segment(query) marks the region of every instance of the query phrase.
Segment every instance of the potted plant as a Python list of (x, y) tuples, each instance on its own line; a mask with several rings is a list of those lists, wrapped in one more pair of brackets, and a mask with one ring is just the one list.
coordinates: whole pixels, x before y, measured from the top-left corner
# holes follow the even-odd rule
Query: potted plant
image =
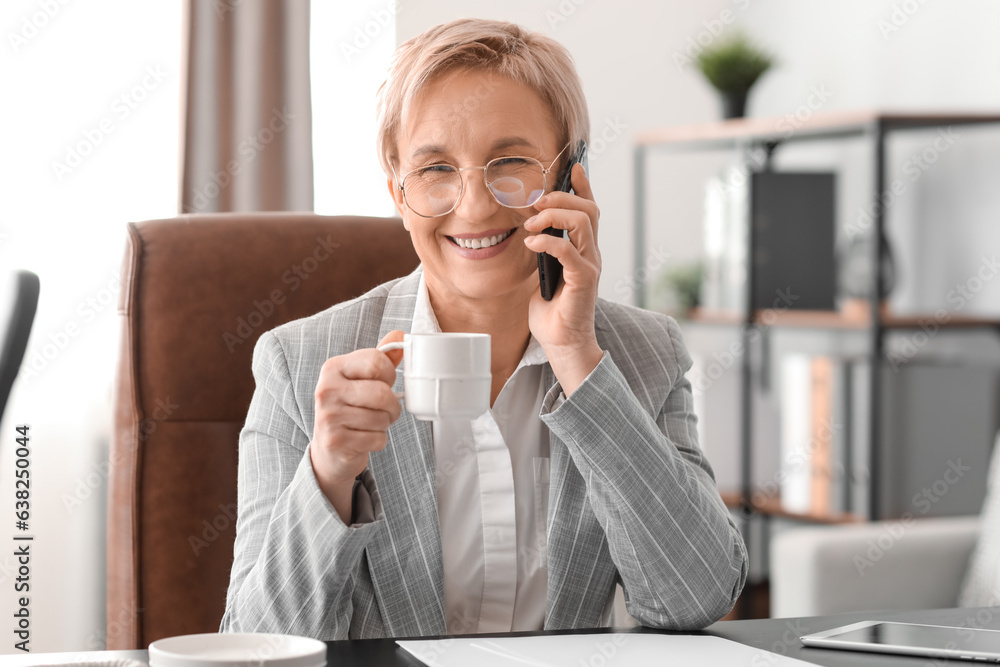
[(749, 90), (754, 84), (774, 63), (772, 55), (755, 46), (742, 32), (733, 32), (704, 49), (697, 57), (698, 67), (707, 80), (722, 95), (723, 114), (726, 119), (744, 117)]
[(674, 312), (679, 318), (686, 318), (700, 303), (700, 294), (704, 268), (701, 261), (677, 265), (663, 272), (660, 276), (655, 287), (656, 292), (665, 296), (672, 303)]

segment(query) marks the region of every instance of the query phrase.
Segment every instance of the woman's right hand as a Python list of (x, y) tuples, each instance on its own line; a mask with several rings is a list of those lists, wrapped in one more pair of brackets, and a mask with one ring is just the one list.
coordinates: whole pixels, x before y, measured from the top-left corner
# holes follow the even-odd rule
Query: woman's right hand
[[(402, 350), (395, 350), (384, 353), (376, 349), (362, 349), (328, 359), (322, 367), (315, 391), (315, 419), (313, 439), (310, 445), (311, 462), (318, 484), (344, 523), (350, 526), (351, 518), (354, 480), (367, 466), (370, 452), (382, 450), (388, 442), (387, 429), (401, 414), (400, 400), (391, 391), (396, 377), (395, 369), (402, 358)], [(403, 332), (397, 330), (386, 335), (378, 345), (403, 340)]]

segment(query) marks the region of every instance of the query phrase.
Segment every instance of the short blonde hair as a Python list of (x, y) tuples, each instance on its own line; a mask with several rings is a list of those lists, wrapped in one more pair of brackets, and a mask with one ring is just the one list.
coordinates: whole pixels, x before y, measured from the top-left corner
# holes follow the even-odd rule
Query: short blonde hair
[[(580, 80), (568, 51), (556, 41), (540, 33), (528, 31), (510, 22), (479, 19), (459, 19), (430, 29), (397, 47), (385, 81), (379, 88), (377, 99), (377, 148), (379, 160), (387, 176), (392, 176), (392, 166), (398, 165), (397, 142), (401, 125), (410, 105), (430, 83), (443, 74), (463, 70), (491, 73), (525, 85), (536, 91), (551, 110), (563, 143), (589, 139), (589, 115)], [(468, 109), (455, 111), (473, 112), (478, 100), (470, 99)]]

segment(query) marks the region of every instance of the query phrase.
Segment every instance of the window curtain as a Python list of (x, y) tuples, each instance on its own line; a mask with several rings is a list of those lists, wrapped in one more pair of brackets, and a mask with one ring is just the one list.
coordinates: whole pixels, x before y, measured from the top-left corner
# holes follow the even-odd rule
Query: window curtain
[(313, 180), (309, 51), (309, 0), (186, 0), (185, 24), (186, 36), (186, 78), (182, 92), (181, 172), (180, 213), (201, 213), (235, 211), (313, 210)]

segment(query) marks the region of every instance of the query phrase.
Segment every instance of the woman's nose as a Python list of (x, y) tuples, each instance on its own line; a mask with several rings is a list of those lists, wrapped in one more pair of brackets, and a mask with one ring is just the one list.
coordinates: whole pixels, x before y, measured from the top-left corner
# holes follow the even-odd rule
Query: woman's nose
[(495, 213), (499, 204), (486, 186), (484, 175), (484, 167), (475, 167), (461, 170), (464, 181), (463, 189), (458, 203), (455, 209), (455, 213), (468, 220), (485, 220)]

